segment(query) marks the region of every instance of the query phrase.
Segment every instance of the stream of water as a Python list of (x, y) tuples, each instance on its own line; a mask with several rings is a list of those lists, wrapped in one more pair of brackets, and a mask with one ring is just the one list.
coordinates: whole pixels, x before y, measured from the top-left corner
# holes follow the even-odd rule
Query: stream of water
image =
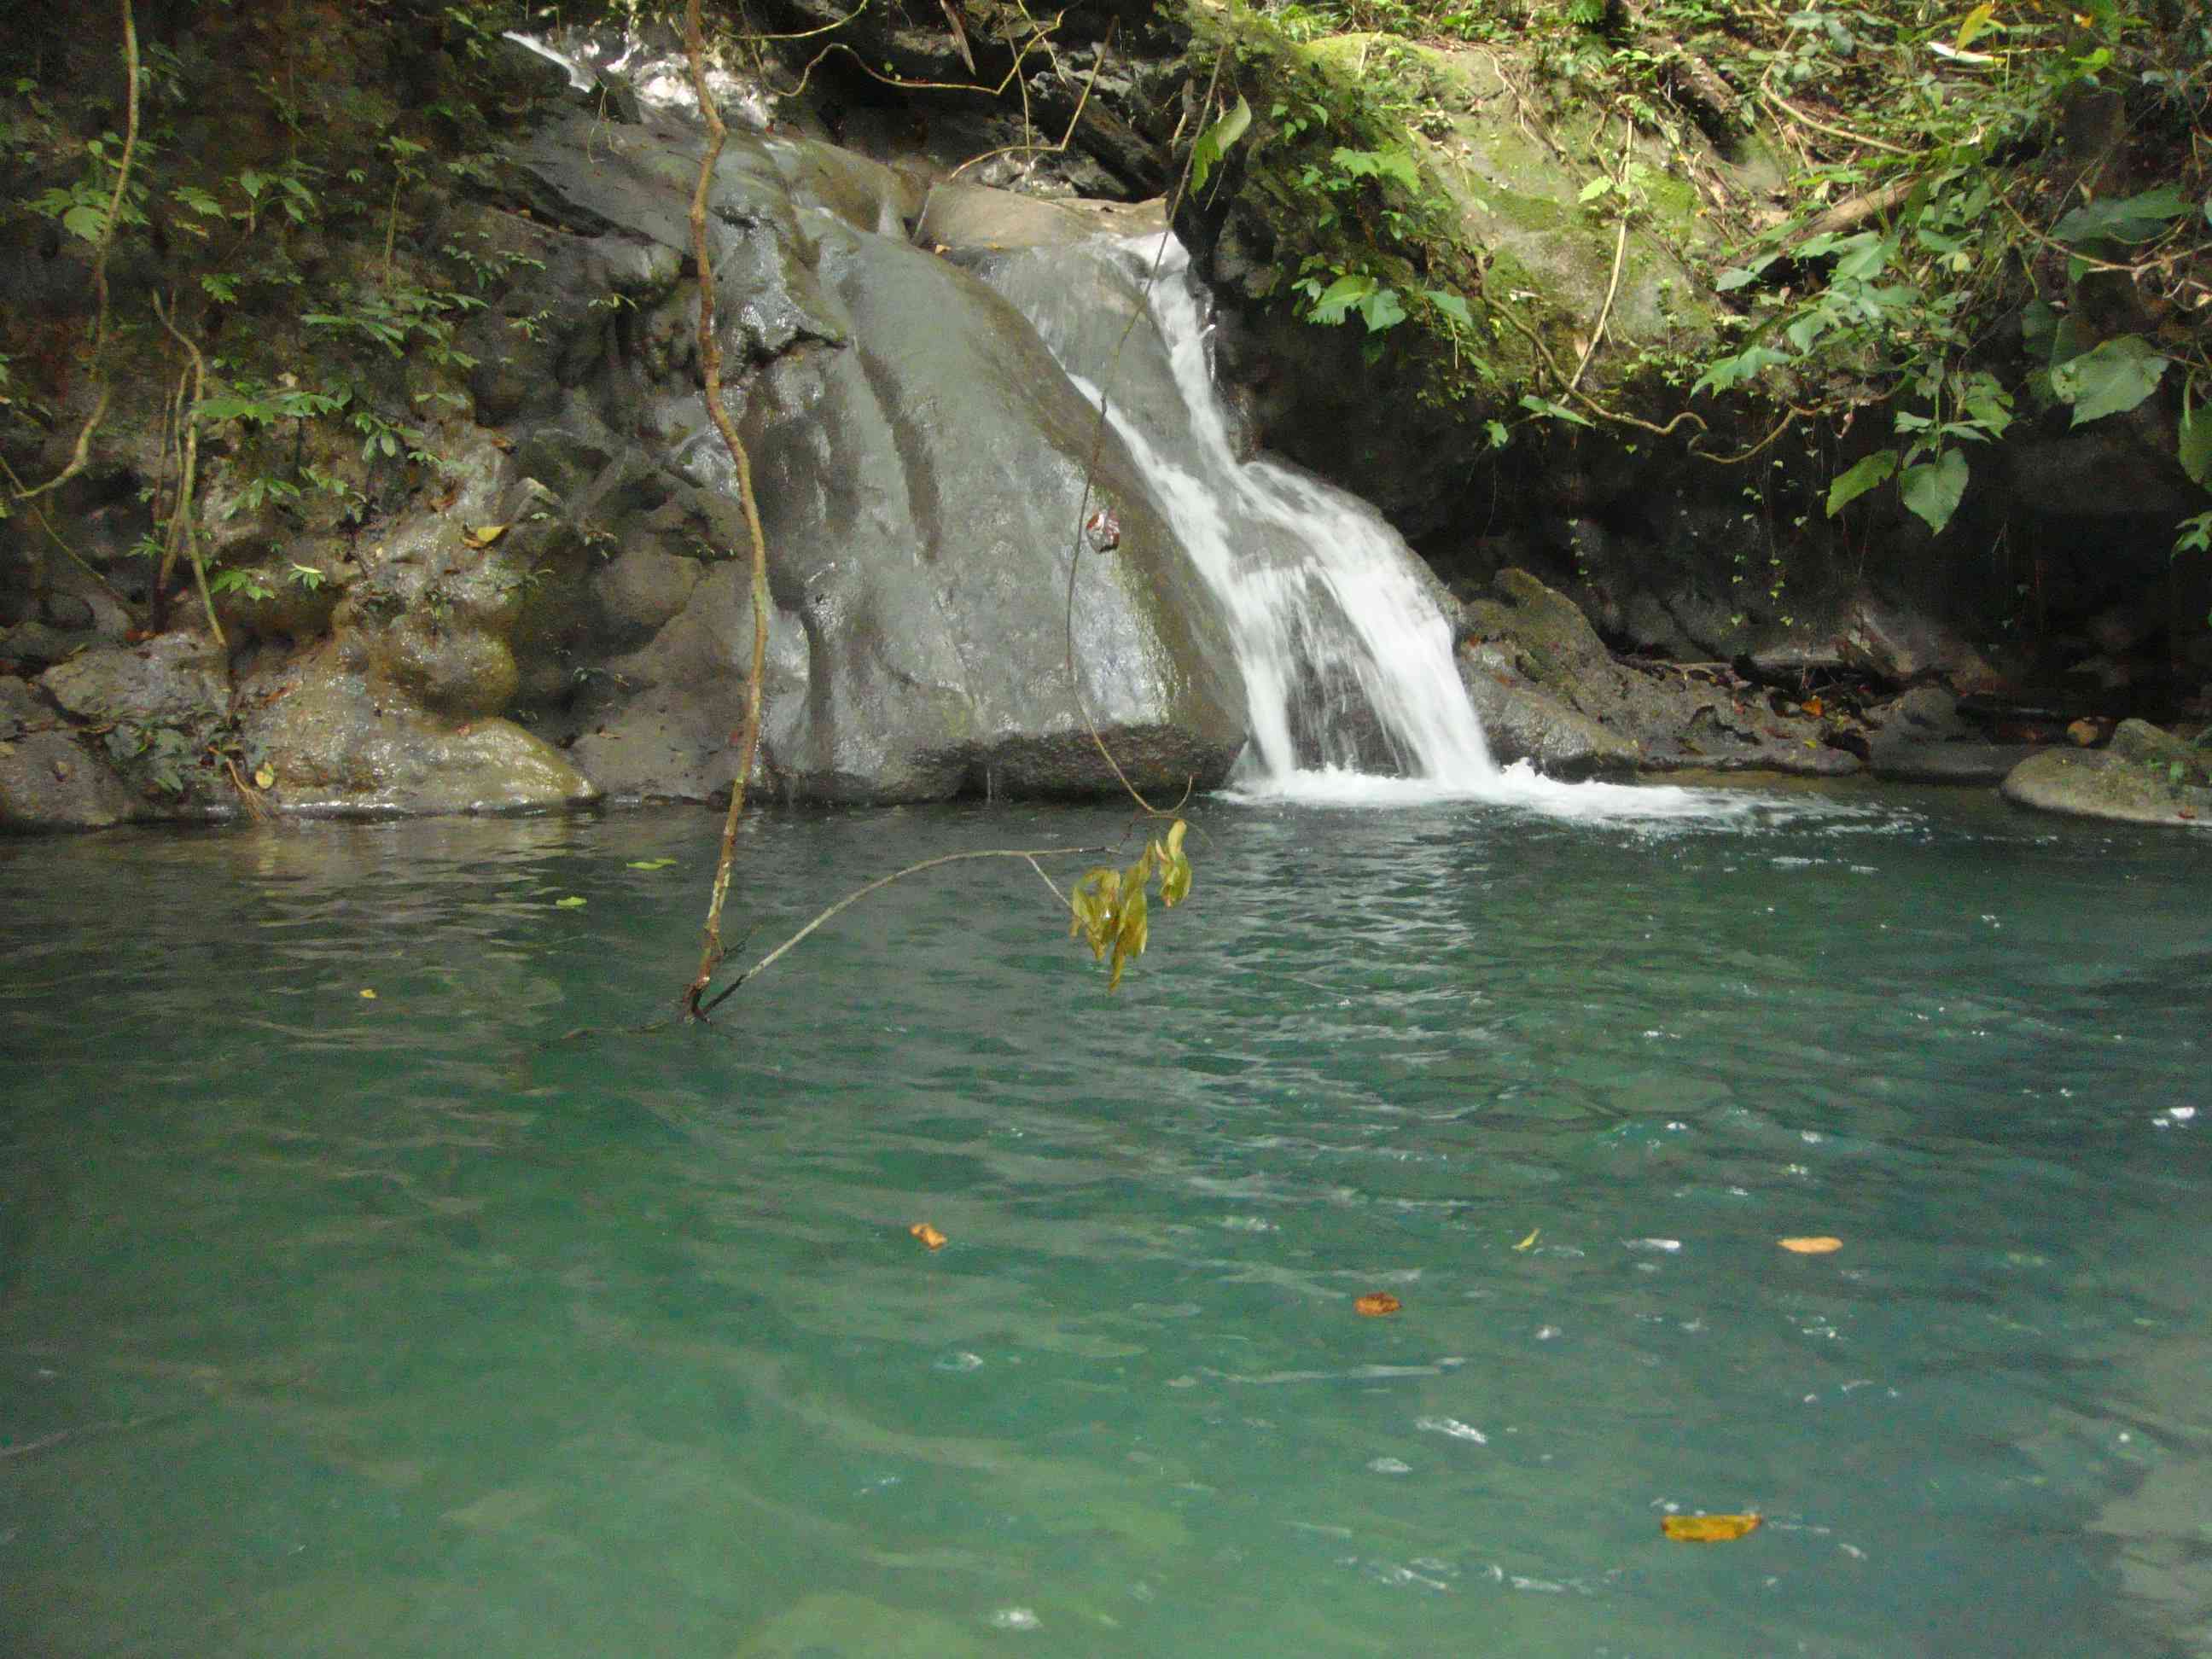
[[(2202, 1101), (2212, 965), (2204, 840), (2021, 817), (1982, 796), (1797, 792), (1740, 797), (1728, 817), (1579, 823), (1466, 802), (1385, 812), (1208, 801), (1196, 811), (1197, 886), (1113, 999), (1024, 865), (961, 865), (866, 901), (737, 995), (711, 1029), (645, 1031), (684, 977), (714, 837), (709, 815), (252, 829), (0, 844), (0, 1650), (30, 1655), (2162, 1655), (2210, 1652), (2212, 1164)], [(860, 881), (937, 853), (1116, 840), (1119, 813), (981, 808), (752, 819), (734, 904), (756, 952)], [(1735, 1544), (1669, 1543), (1661, 1517), (1706, 1509), (1765, 1517)], [(1802, 1234), (1839, 1238), (1828, 1255), (1778, 1249)]]

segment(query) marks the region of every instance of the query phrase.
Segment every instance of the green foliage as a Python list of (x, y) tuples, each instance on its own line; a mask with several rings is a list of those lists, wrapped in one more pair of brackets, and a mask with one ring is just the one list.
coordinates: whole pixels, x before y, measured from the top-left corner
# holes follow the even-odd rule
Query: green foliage
[(1152, 840), (1126, 870), (1101, 866), (1086, 872), (1073, 885), (1070, 900), (1070, 937), (1083, 937), (1097, 961), (1110, 956), (1109, 991), (1117, 989), (1127, 963), (1146, 950), (1149, 935), (1148, 889), (1156, 884), (1163, 906), (1172, 908), (1187, 898), (1192, 884), (1192, 867), (1182, 848), (1188, 828), (1185, 820), (1176, 818), (1164, 837)]
[[(1902, 505), (1940, 532), (1954, 517), (1972, 473), (1972, 450), (2003, 435), (2021, 400), (2037, 409), (2064, 408), (2074, 428), (2128, 413), (2177, 384), (2183, 388), (2178, 459), (2201, 484), (2212, 471), (2212, 424), (2195, 417), (2197, 389), (2212, 385), (2203, 327), (2153, 330), (2089, 291), (2092, 283), (2126, 279), (2139, 295), (2212, 295), (2200, 275), (2212, 258), (2205, 167), (2185, 144), (2173, 162), (2181, 177), (2124, 195), (2096, 196), (2073, 173), (2045, 167), (2083, 89), (2124, 84), (2141, 118), (2164, 120), (2189, 135), (2197, 156), (2212, 154), (2205, 128), (2212, 32), (2164, 26), (2113, 5), (2087, 7), (2072, 17), (2001, 16), (1989, 5), (1935, 21), (1902, 5), (1870, 4), (1849, 13), (1804, 12), (1789, 19), (1790, 39), (1747, 55), (1784, 86), (1817, 80), (1832, 102), (1861, 85), (1875, 92), (1852, 116), (1865, 143), (1849, 161), (1813, 167), (1796, 182), (1804, 210), (1766, 233), (1714, 286), (1747, 302), (1743, 338), (1709, 359), (1693, 387), (1702, 394), (1764, 392), (1841, 418), (1872, 401), (1889, 409), (1890, 442), (1860, 458), (1829, 485), (1829, 514), (1893, 480)], [(1994, 352), (2014, 315), (2028, 362), (2021, 370)], [(1822, 230), (1841, 204), (1858, 204), (1861, 224)], [(1943, 65), (1967, 50), (1982, 53), (1974, 70), (1947, 72)]]
[(1458, 400), (1486, 373), (1491, 340), (1478, 303), (1480, 272), (1462, 240), (1459, 209), (1420, 159), (1408, 123), (1435, 106), (1428, 99), (1427, 70), (1417, 55), (1390, 40), (1364, 47), (1357, 66), (1303, 49), (1300, 41), (1336, 23), (1382, 22), (1407, 34), (1435, 33), (1413, 8), (1388, 8), (1389, 17), (1279, 7), (1262, 13), (1237, 9), (1194, 15), (1194, 56), (1228, 51), (1231, 111), (1196, 142), (1193, 179), (1207, 179), (1230, 142), (1245, 146), (1242, 187), (1290, 242), (1276, 250), (1273, 296), (1302, 319), (1322, 327), (1358, 324), (1369, 362), (1389, 356), (1411, 371), (1416, 395), (1436, 403)]
[(1218, 164), (1225, 154), (1250, 128), (1252, 115), (1249, 102), (1240, 95), (1232, 107), (1203, 132), (1194, 145), (1189, 187), (1194, 195), (1203, 191), (1214, 167)]

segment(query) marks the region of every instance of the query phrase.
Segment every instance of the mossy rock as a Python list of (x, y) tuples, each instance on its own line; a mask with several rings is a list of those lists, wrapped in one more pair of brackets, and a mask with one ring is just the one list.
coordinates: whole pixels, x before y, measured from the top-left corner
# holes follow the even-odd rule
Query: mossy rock
[(2208, 752), (2142, 720), (2123, 721), (2107, 748), (2099, 750), (2049, 749), (2022, 762), (2006, 778), (2001, 790), (2007, 799), (2035, 809), (2081, 817), (2198, 828), (2212, 827), (2212, 781), (2208, 781)]

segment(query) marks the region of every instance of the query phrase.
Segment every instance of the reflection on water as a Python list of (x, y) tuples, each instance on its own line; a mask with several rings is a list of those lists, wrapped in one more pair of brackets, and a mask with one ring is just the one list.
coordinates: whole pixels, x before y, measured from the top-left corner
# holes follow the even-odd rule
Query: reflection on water
[[(710, 1030), (655, 1029), (686, 974), (714, 842), (706, 815), (295, 828), (0, 845), (0, 1039), (15, 1061), (0, 1086), (0, 1649), (28, 1653), (1075, 1654), (2176, 1653), (2212, 1651), (2204, 1375), (2212, 1161), (2198, 1105), (2212, 967), (2202, 843), (2016, 818), (1973, 798), (1790, 793), (1704, 818), (1583, 823), (1464, 801), (1384, 811), (1209, 803), (1195, 889), (1111, 1000), (1033, 880), (969, 864), (870, 899), (739, 994)], [(733, 930), (776, 941), (834, 896), (901, 862), (973, 847), (1115, 840), (1120, 815), (1026, 809), (763, 817), (747, 826)], [(1736, 1545), (1665, 1544), (1661, 1515), (1756, 1509), (1767, 1524)], [(1835, 1255), (1790, 1256), (1775, 1238), (1838, 1235)], [(1361, 1319), (1352, 1300), (1382, 1289), (1403, 1311)]]

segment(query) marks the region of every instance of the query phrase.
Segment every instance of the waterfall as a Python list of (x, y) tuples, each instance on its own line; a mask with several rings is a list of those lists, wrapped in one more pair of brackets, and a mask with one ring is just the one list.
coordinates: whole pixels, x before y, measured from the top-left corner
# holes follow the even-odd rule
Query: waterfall
[(1284, 464), (1238, 457), (1230, 416), (1210, 374), (1207, 297), (1189, 274), (1187, 252), (1170, 234), (1009, 252), (988, 261), (981, 275), (1024, 313), (1074, 385), (1096, 405), (1107, 386), (1109, 420), (1226, 612), (1247, 695), (1251, 734), (1229, 782), (1232, 794), (1358, 805), (1456, 799), (1504, 805), (1566, 818), (1638, 823), (1787, 815), (1782, 803), (1724, 791), (1547, 779), (1524, 762), (1498, 769), (1459, 678), (1441, 584), (1377, 511), (1355, 496)]
[[(1248, 696), (1251, 737), (1231, 782), (1239, 793), (1271, 795), (1344, 793), (1355, 777), (1401, 777), (1438, 793), (1490, 793), (1499, 780), (1454, 663), (1452, 634), (1434, 578), (1379, 513), (1352, 495), (1284, 465), (1237, 457), (1228, 413), (1211, 379), (1204, 295), (1188, 274), (1188, 254), (1173, 238), (1101, 239), (1076, 250), (1018, 257), (992, 273), (991, 281), (1023, 308), (1073, 381), (1096, 404), (1107, 379), (1109, 419), (1227, 613)], [(1133, 307), (1147, 307), (1151, 327), (1126, 328)]]

